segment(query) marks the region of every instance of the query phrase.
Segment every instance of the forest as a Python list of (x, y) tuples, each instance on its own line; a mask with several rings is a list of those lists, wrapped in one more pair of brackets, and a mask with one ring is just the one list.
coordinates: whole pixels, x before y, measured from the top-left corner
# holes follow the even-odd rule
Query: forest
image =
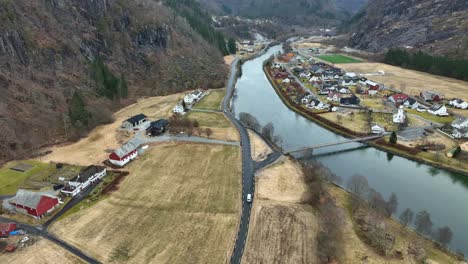
[(419, 51), (414, 53), (401, 49), (395, 48), (397, 49), (391, 49), (387, 51), (384, 58), (384, 62), (388, 64), (429, 73), (462, 80), (468, 80), (468, 60), (460, 58), (452, 58), (445, 56), (435, 56)]

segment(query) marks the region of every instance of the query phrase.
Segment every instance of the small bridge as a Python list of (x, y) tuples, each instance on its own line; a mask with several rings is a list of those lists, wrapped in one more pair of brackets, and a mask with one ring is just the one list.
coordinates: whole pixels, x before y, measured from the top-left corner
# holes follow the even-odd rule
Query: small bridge
[(305, 151), (308, 150), (313, 150), (315, 149), (328, 147), (338, 145), (350, 143), (355, 142), (364, 142), (380, 138), (386, 135), (387, 133), (383, 134), (369, 136), (357, 138), (345, 140), (329, 143), (319, 144), (311, 146), (303, 147), (293, 150), (285, 152), (284, 154), (288, 154)]

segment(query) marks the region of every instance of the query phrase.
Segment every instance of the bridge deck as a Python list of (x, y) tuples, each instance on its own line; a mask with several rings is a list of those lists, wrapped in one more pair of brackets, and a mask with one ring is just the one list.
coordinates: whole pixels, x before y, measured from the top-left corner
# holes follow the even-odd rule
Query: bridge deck
[(286, 154), (294, 153), (312, 149), (322, 148), (332, 146), (344, 144), (355, 142), (363, 142), (383, 137), (386, 134), (381, 134), (379, 135), (375, 135), (364, 137), (352, 139), (344, 140), (335, 142), (319, 144), (311, 146), (304, 147), (294, 150), (286, 152)]

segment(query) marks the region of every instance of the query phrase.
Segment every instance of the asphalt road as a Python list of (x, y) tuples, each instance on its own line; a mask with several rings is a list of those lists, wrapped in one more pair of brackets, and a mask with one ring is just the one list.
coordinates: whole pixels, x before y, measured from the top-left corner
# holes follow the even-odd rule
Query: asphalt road
[(234, 115), (231, 111), (230, 106), (231, 97), (233, 93), (236, 78), (237, 66), (239, 60), (235, 59), (232, 64), (225, 97), (222, 106), (224, 112), (226, 116), (235, 126), (239, 132), (242, 152), (242, 209), (240, 223), (236, 241), (231, 258), (230, 263), (236, 264), (241, 262), (243, 253), (247, 238), (251, 212), (252, 207), (252, 203), (246, 202), (246, 197), (248, 193), (254, 194), (254, 163), (251, 156), (251, 148), (249, 136), (247, 130), (239, 120)]

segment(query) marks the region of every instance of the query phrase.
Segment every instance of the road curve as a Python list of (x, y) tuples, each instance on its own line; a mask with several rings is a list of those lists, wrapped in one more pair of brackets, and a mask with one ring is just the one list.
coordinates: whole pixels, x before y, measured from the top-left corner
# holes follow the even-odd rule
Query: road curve
[(230, 261), (231, 264), (237, 264), (241, 262), (243, 253), (247, 238), (251, 212), (252, 207), (252, 203), (246, 203), (246, 195), (249, 193), (254, 194), (254, 164), (251, 155), (251, 148), (249, 136), (247, 130), (244, 126), (235, 116), (231, 111), (230, 106), (231, 97), (234, 91), (234, 86), (237, 75), (237, 66), (240, 60), (236, 58), (232, 63), (226, 91), (222, 106), (224, 112), (226, 116), (235, 126), (239, 132), (241, 145), (242, 157), (242, 210), (238, 233), (234, 248)]

